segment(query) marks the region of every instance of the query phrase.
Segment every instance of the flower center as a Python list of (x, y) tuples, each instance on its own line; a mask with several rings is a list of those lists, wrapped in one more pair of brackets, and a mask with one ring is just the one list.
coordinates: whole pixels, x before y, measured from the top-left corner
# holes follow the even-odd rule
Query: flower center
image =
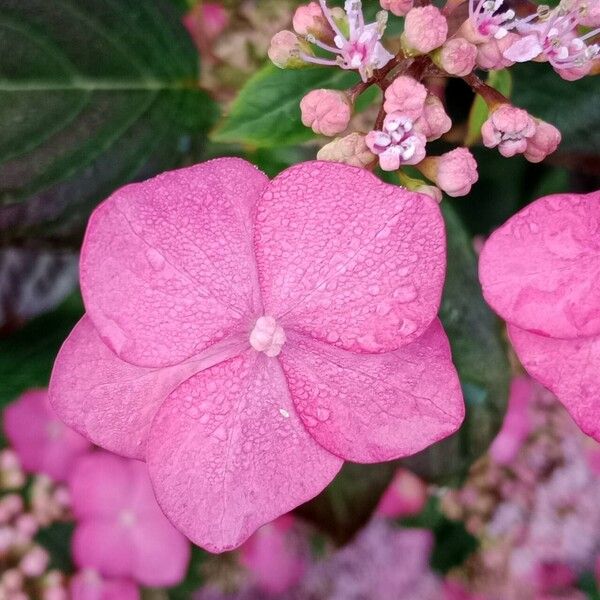
[(251, 345), (256, 351), (263, 352), (270, 357), (274, 357), (279, 354), (286, 340), (286, 336), (284, 330), (276, 321), (274, 317), (270, 316), (260, 316), (257, 320), (250, 334), (249, 340)]

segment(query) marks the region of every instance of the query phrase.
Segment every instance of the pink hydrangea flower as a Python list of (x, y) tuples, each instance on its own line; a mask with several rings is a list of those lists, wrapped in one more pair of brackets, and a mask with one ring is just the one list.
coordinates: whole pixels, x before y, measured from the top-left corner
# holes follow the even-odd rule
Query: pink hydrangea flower
[(536, 122), (525, 110), (506, 104), (502, 104), (492, 111), (490, 115), (481, 128), (483, 143), (486, 147), (491, 148), (497, 147), (502, 156), (509, 157), (523, 153), (527, 150), (528, 139), (533, 137), (536, 131)]
[(428, 95), (427, 88), (410, 76), (398, 76), (386, 90), (385, 95), (384, 109), (387, 114), (395, 112), (400, 112), (415, 122), (423, 113), (425, 102)]
[(525, 376), (514, 378), (511, 384), (508, 407), (501, 430), (492, 443), (489, 452), (494, 461), (501, 465), (510, 465), (517, 457), (522, 445), (533, 429), (534, 424), (529, 414), (529, 406), (536, 392), (536, 386), (533, 380)]
[[(447, 340), (437, 317), (445, 271), (444, 223), (438, 206), (432, 199), (383, 183), (365, 170), (328, 162), (304, 162), (285, 171), (272, 181), (246, 161), (227, 157), (173, 172), (121, 189), (95, 210), (88, 226), (81, 257), (81, 286), (87, 312), (60, 350), (51, 379), (51, 400), (62, 418), (98, 444), (128, 456), (146, 459), (156, 496), (164, 512), (192, 541), (215, 552), (230, 549), (244, 542), (254, 530), (318, 494), (338, 472), (344, 459), (374, 463), (414, 453), (458, 429), (464, 416), (464, 405)], [(250, 339), (260, 316), (274, 317), (273, 346), (252, 345)], [(275, 345), (278, 325), (286, 338), (277, 357)]]
[(122, 579), (103, 579), (100, 574), (91, 569), (84, 569), (73, 576), (70, 583), (69, 591), (71, 600), (140, 600), (141, 596), (138, 588), (133, 581)]
[(267, 594), (273, 596), (284, 593), (298, 583), (304, 574), (308, 565), (309, 549), (306, 542), (295, 529), (295, 519), (290, 515), (284, 515), (276, 520), (261, 527), (240, 549), (241, 562), (252, 574), (253, 585)]
[(381, 168), (386, 171), (394, 171), (399, 169), (401, 165), (414, 165), (424, 160), (426, 139), (422, 133), (415, 131), (413, 121), (403, 113), (394, 112), (387, 115), (384, 120), (382, 129), (369, 132), (365, 139), (366, 144), (373, 153), (379, 157), (379, 163)]
[(461, 35), (463, 35), (470, 41), (476, 44), (489, 40), (492, 38), (498, 40), (504, 38), (515, 25), (515, 11), (512, 9), (505, 9), (504, 5), (504, 0), (469, 0), (469, 19), (466, 24), (460, 30)]
[(476, 46), (465, 39), (461, 37), (454, 37), (446, 42), (439, 51), (438, 62), (442, 69), (450, 74), (462, 77), (471, 73), (475, 66), (478, 51)]
[(300, 55), (307, 62), (328, 66), (337, 66), (346, 70), (357, 70), (365, 83), (371, 77), (374, 71), (386, 65), (394, 56), (383, 47), (380, 41), (384, 34), (387, 22), (387, 13), (383, 11), (378, 13), (376, 22), (366, 24), (360, 0), (346, 0), (344, 6), (349, 32), (347, 36), (341, 30), (327, 5), (325, 0), (319, 0), (322, 12), (334, 33), (333, 46), (324, 42), (313, 35), (307, 37), (308, 41), (320, 48), (335, 55), (335, 59), (322, 58), (311, 55)]
[(132, 579), (146, 586), (165, 586), (177, 584), (184, 578), (190, 555), (190, 545), (183, 535), (177, 531), (160, 510), (153, 493), (146, 466), (141, 462), (120, 457), (100, 450), (80, 458), (75, 465), (69, 484), (73, 512), (77, 522), (72, 542), (74, 559), (79, 568), (93, 568), (106, 577)]
[(479, 68), (489, 70), (500, 70), (512, 66), (515, 62), (508, 59), (504, 54), (505, 50), (511, 46), (518, 38), (517, 34), (510, 32), (499, 40), (492, 38), (485, 42), (477, 46), (477, 51), (476, 63)]
[(59, 419), (50, 406), (47, 391), (43, 389), (34, 389), (26, 392), (4, 410), (4, 430), (11, 445), (16, 452), (24, 469), (31, 473), (43, 473), (58, 481), (66, 481), (75, 460), (90, 448), (89, 441), (68, 427)]
[(397, 16), (404, 16), (412, 9), (414, 4), (414, 0), (379, 0), (382, 8), (391, 12)]
[(439, 47), (445, 42), (448, 34), (448, 24), (446, 19), (439, 9), (431, 4), (426, 6), (413, 8), (406, 14), (403, 36), (404, 46), (411, 52), (426, 54)]
[(509, 334), (518, 355), (528, 372), (558, 396), (579, 426), (588, 434), (600, 440), (600, 301), (600, 246), (598, 236), (598, 225), (600, 221), (600, 191), (585, 195), (562, 194), (540, 198), (513, 217), (490, 237), (481, 253), (480, 278), (486, 300), (509, 324)]
[(421, 172), (447, 194), (452, 197), (464, 196), (470, 192), (472, 186), (478, 179), (477, 163), (470, 151), (465, 148), (459, 147), (440, 156), (434, 157), (427, 157), (418, 167)]
[(301, 114), (301, 118), (304, 125), (311, 128), (316, 133), (330, 137), (342, 132), (347, 128), (352, 115), (352, 109), (347, 96), (344, 92), (326, 89), (317, 89), (311, 91), (303, 97), (300, 103)]
[(423, 481), (409, 470), (401, 468), (397, 472), (392, 481), (381, 498), (376, 510), (376, 514), (390, 518), (399, 518), (418, 514), (424, 507), (427, 501), (427, 486)]

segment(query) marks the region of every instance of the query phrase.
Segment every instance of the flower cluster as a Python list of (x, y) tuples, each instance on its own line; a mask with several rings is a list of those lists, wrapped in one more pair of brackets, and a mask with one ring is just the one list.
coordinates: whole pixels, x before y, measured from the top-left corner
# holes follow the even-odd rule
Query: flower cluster
[[(362, 80), (349, 90), (316, 89), (309, 92), (300, 103), (302, 122), (320, 136), (337, 137), (319, 151), (319, 159), (397, 172), (401, 183), (411, 189), (425, 193), (439, 200), (443, 192), (451, 196), (466, 196), (478, 177), (476, 162), (467, 148), (460, 147), (439, 156), (427, 156), (426, 144), (443, 136), (453, 127), (444, 107), (443, 92), (433, 89), (431, 78), (461, 77), (486, 103), (489, 115), (480, 130), (484, 146), (495, 148), (506, 158), (522, 153), (530, 162), (539, 162), (557, 149), (562, 136), (555, 127), (514, 106), (499, 92), (483, 83), (474, 73), (475, 69), (501, 69), (526, 60), (547, 60), (563, 78), (572, 79), (594, 72), (598, 64), (599, 45), (592, 43), (600, 30), (585, 30), (600, 20), (597, 0), (565, 0), (555, 9), (540, 7), (531, 15), (519, 17), (500, 0), (469, 0), (468, 19), (456, 25), (459, 2), (449, 0), (442, 10), (432, 5), (414, 6), (412, 0), (384, 0), (374, 22), (367, 23), (360, 0), (347, 0), (342, 7), (329, 8), (325, 0), (297, 7), (293, 20), (293, 30), (280, 31), (272, 39), (268, 57), (280, 68), (301, 68), (317, 65), (356, 71)], [(352, 118), (357, 98), (370, 86), (380, 87), (384, 98), (372, 131), (353, 131)], [(389, 18), (387, 10), (404, 19), (403, 34), (397, 39), (384, 37)], [(430, 183), (415, 178), (405, 171), (406, 167), (415, 167)], [(386, 48), (399, 48), (395, 55)]]
[[(0, 454), (0, 599), (81, 600), (92, 598), (117, 598), (125, 600), (140, 600), (139, 586), (167, 586), (183, 581), (189, 559), (190, 547), (188, 542), (166, 519), (155, 500), (145, 466), (141, 463), (93, 449), (88, 441), (59, 421), (49, 406), (46, 391), (40, 389), (26, 392), (5, 410), (5, 433), (12, 446)], [(36, 535), (57, 522), (75, 522), (71, 552), (73, 561), (80, 570), (75, 574), (49, 569), (50, 559), (48, 551), (37, 542)], [(24, 468), (33, 477), (28, 483)]]
[(463, 488), (447, 493), (443, 500), (444, 509), (449, 516), (462, 519), (471, 533), (481, 540), (481, 547), (456, 574), (468, 580), (468, 586), (490, 598), (584, 598), (575, 588), (579, 574), (593, 570), (600, 553), (600, 479), (596, 465), (600, 447), (581, 433), (552, 394), (527, 377), (523, 376), (513, 380), (507, 417), (501, 432), (494, 442), (490, 454), (472, 467), (470, 476)]

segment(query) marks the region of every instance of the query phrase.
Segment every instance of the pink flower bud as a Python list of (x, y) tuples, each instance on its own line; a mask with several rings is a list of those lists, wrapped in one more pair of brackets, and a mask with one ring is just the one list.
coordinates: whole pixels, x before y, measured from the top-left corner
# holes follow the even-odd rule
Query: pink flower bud
[(334, 33), (321, 8), (317, 2), (311, 2), (307, 5), (301, 5), (296, 10), (293, 19), (293, 28), (296, 33), (301, 36), (313, 35), (315, 38), (328, 41), (333, 39)]
[(470, 192), (472, 185), (478, 180), (477, 164), (472, 154), (468, 149), (460, 147), (438, 157), (428, 157), (420, 164), (417, 167), (426, 177), (433, 181), (447, 194), (452, 197), (464, 196)]
[(12, 493), (5, 496), (1, 499), (0, 504), (3, 508), (8, 514), (10, 519), (11, 518), (22, 512), (24, 507), (22, 498), (17, 494)]
[(413, 0), (380, 0), (380, 3), (383, 9), (391, 12), (397, 16), (404, 16), (412, 9), (414, 4)]
[(21, 465), (17, 454), (13, 450), (7, 449), (0, 452), (0, 471), (6, 471), (20, 469)]
[(307, 43), (299, 39), (294, 32), (284, 30), (277, 33), (272, 39), (268, 51), (268, 55), (271, 61), (279, 68), (301, 68), (307, 65), (301, 57), (301, 53), (308, 55), (312, 55), (312, 51)]
[(478, 51), (476, 46), (463, 38), (457, 37), (449, 40), (444, 44), (438, 54), (436, 62), (443, 70), (450, 74), (462, 77), (471, 73), (475, 66)]
[(46, 550), (39, 546), (35, 546), (30, 550), (29, 550), (21, 560), (19, 566), (20, 570), (27, 576), (32, 577), (40, 577), (46, 569), (50, 558)]
[(315, 133), (327, 136), (333, 136), (344, 131), (347, 127), (352, 115), (352, 109), (347, 95), (343, 92), (326, 89), (318, 89), (310, 92), (301, 100), (300, 105), (302, 116), (302, 121), (305, 126), (310, 127)]
[(0, 526), (0, 553), (7, 552), (13, 545), (16, 538), (16, 533), (13, 527), (5, 526)]
[(446, 112), (440, 99), (436, 96), (432, 94), (428, 94), (423, 107), (422, 115), (415, 123), (415, 130), (420, 132), (426, 137), (428, 141), (436, 140), (451, 129), (452, 125), (452, 121)]
[(483, 69), (490, 70), (497, 70), (512, 66), (515, 62), (503, 56), (506, 51), (519, 37), (517, 34), (510, 32), (500, 40), (493, 38), (477, 47), (478, 51), (476, 61), (478, 66)]
[(405, 20), (405, 27), (403, 35), (403, 44), (406, 50), (410, 53), (426, 54), (439, 47), (443, 44), (447, 37), (448, 31), (448, 25), (446, 19), (442, 14), (439, 9), (432, 5), (428, 5), (423, 7), (413, 8), (407, 14)]
[(24, 581), (23, 573), (19, 569), (13, 568), (5, 571), (1, 578), (1, 582), (4, 589), (10, 592), (15, 592), (20, 591), (23, 585)]
[(365, 136), (357, 132), (354, 132), (342, 138), (337, 138), (321, 148), (317, 155), (318, 160), (333, 162), (339, 162), (353, 166), (366, 168), (376, 161), (376, 156), (370, 151), (365, 141)]
[(37, 532), (39, 527), (38, 521), (36, 519), (32, 514), (27, 513), (19, 516), (15, 523), (18, 532), (27, 538), (31, 540)]
[(491, 148), (498, 147), (499, 152), (506, 157), (510, 157), (526, 152), (528, 141), (536, 132), (536, 124), (534, 120), (526, 111), (507, 104), (502, 104), (492, 112), (481, 128), (483, 142), (486, 147)]
[(206, 50), (207, 45), (215, 41), (229, 23), (229, 15), (225, 9), (221, 4), (214, 2), (200, 2), (184, 16), (183, 23), (190, 34), (200, 52)]
[(567, 81), (575, 81), (580, 79), (586, 76), (591, 72), (593, 65), (593, 61), (589, 61), (579, 66), (575, 66), (568, 68), (564, 68), (554, 69), (557, 74), (563, 79)]
[(385, 96), (384, 109), (386, 113), (400, 112), (415, 121), (422, 115), (427, 94), (427, 88), (413, 78), (408, 76), (398, 76), (385, 91)]
[(537, 124), (536, 130), (533, 136), (527, 139), (527, 146), (524, 155), (527, 160), (534, 163), (540, 162), (556, 150), (561, 140), (561, 133), (556, 127), (546, 122), (539, 120)]

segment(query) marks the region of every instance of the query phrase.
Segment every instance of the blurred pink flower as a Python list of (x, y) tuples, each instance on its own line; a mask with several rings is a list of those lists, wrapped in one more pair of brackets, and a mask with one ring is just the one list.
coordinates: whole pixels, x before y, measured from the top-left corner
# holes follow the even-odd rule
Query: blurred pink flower
[(397, 16), (404, 16), (410, 11), (414, 4), (414, 0), (379, 0), (382, 8), (391, 12)]
[[(464, 404), (446, 336), (437, 317), (445, 271), (444, 227), (439, 208), (433, 200), (381, 182), (367, 171), (331, 162), (304, 162), (285, 171), (272, 181), (247, 162), (226, 158), (163, 174), (146, 182), (123, 187), (96, 210), (89, 223), (81, 258), (81, 284), (87, 313), (62, 347), (52, 374), (51, 397), (60, 416), (100, 445), (119, 453), (147, 460), (155, 493), (165, 514), (194, 542), (215, 552), (239, 546), (260, 526), (315, 496), (334, 478), (344, 460), (378, 462), (412, 454), (457, 430), (464, 416)], [(255, 331), (261, 317), (273, 317), (271, 354)]]
[(295, 519), (290, 515), (284, 515), (276, 520), (263, 526), (250, 537), (240, 548), (241, 563), (251, 572), (253, 584), (268, 595), (277, 595), (283, 593), (298, 583), (305, 572), (308, 564), (309, 549), (306, 543), (294, 529)]
[(168, 521), (156, 502), (145, 465), (138, 461), (122, 458), (104, 451), (97, 451), (80, 458), (76, 464), (69, 482), (76, 525), (72, 541), (74, 561), (81, 568), (92, 568), (109, 578), (130, 578), (146, 586), (162, 586), (175, 585), (184, 579), (190, 556), (190, 544)]
[(207, 2), (203, 0), (200, 2), (185, 15), (183, 19), (184, 25), (194, 41), (199, 51), (204, 54), (207, 44), (210, 44), (216, 40), (229, 23), (229, 15), (225, 8), (218, 2)]
[(541, 198), (529, 205), (491, 235), (482, 252), (480, 263), (480, 278), (486, 300), (509, 324), (509, 335), (518, 355), (528, 372), (556, 394), (565, 405), (574, 419), (588, 435), (600, 440), (600, 245), (598, 234), (600, 219), (600, 191), (585, 195), (561, 194)]
[(73, 576), (71, 580), (69, 591), (71, 600), (140, 600), (141, 596), (138, 588), (133, 582), (126, 579), (105, 579), (101, 577), (99, 573), (91, 569), (84, 569)]
[(4, 410), (4, 429), (9, 442), (18, 455), (23, 468), (30, 473), (43, 473), (58, 481), (66, 481), (75, 460), (91, 447), (89, 441), (65, 425), (56, 415), (50, 406), (47, 391), (43, 389), (28, 390)]
[(398, 518), (418, 514), (424, 507), (427, 501), (427, 486), (421, 479), (407, 469), (400, 468), (391, 483), (386, 490), (381, 499), (376, 510), (377, 514), (390, 518)]

